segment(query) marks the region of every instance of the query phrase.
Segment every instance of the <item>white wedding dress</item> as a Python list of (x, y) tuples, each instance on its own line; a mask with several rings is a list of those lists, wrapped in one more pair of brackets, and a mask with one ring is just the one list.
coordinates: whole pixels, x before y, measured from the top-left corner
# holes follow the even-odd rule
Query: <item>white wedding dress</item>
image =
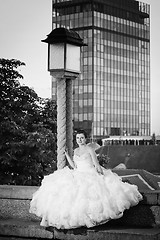
[(112, 219), (116, 219), (122, 217), (124, 210), (138, 204), (139, 201), (142, 200), (142, 196), (139, 192), (137, 186), (122, 182), (121, 178), (116, 174), (109, 170), (103, 168), (103, 175), (98, 173), (94, 168), (91, 157), (89, 153), (85, 153), (80, 157), (76, 155), (74, 157), (74, 161), (76, 165), (76, 169), (72, 170), (67, 167), (63, 169), (55, 171), (54, 173), (44, 177), (42, 184), (38, 190), (33, 194), (33, 198), (30, 204), (30, 213), (33, 213), (42, 218), (41, 225), (44, 226), (52, 226), (58, 229), (68, 229), (77, 228), (82, 226), (91, 227), (104, 223)]

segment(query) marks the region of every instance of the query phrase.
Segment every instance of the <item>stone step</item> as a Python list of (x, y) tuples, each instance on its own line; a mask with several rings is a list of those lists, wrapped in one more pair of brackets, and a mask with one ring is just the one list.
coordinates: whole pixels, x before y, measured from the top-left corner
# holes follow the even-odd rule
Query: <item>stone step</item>
[(35, 239), (40, 240), (56, 239), (63, 240), (160, 240), (160, 228), (134, 228), (116, 227), (104, 225), (95, 227), (91, 229), (83, 228), (68, 230), (57, 230), (52, 227), (47, 228), (47, 230), (43, 227), (40, 226), (38, 221), (25, 221), (14, 219), (8, 219), (4, 220), (0, 220), (0, 240), (24, 240), (22, 239), (31, 240)]
[(38, 221), (27, 221), (20, 219), (0, 219), (0, 240), (1, 240), (2, 237), (15, 238), (17, 237), (17, 239), (22, 238), (33, 239), (53, 239), (53, 233), (49, 231), (48, 231), (43, 227), (40, 226), (40, 222)]
[(19, 238), (15, 237), (8, 236), (10, 237), (6, 236), (2, 236), (4, 237), (0, 236), (0, 240), (40, 240), (38, 238), (34, 239), (36, 238), (25, 238), (27, 237), (23, 238), (25, 237), (19, 237), (21, 238), (17, 237)]
[(29, 213), (30, 201), (31, 200), (25, 199), (0, 199), (0, 218), (5, 219), (12, 218), (26, 220), (40, 220), (36, 215), (32, 214)]
[(97, 227), (90, 229), (79, 229), (64, 231), (60, 231), (53, 229), (54, 230), (49, 230), (53, 232), (55, 239), (64, 240), (160, 240), (160, 229), (150, 228), (132, 228), (118, 227), (100, 226), (102, 227)]
[(20, 218), (24, 220), (39, 220), (39, 218), (34, 215), (29, 213), (30, 202), (33, 194), (38, 188), (37, 186), (24, 186), (6, 185), (0, 185), (0, 218), (6, 218), (4, 219), (13, 218)]
[(33, 194), (33, 193), (37, 191), (39, 187), (35, 186), (25, 186), (17, 185), (19, 186), (15, 185), (0, 185), (0, 198), (5, 199), (22, 199), (26, 200), (27, 199), (31, 199)]

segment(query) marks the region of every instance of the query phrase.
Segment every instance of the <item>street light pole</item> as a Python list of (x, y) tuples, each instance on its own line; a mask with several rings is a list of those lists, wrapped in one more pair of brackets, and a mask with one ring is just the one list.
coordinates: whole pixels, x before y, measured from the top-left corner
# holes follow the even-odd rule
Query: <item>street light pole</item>
[(80, 60), (81, 46), (86, 46), (83, 41), (77, 33), (71, 30), (63, 28), (57, 28), (52, 31), (45, 40), (41, 41), (48, 43), (48, 69), (50, 72), (51, 76), (55, 78), (57, 82), (57, 168), (62, 169), (66, 165), (65, 152), (66, 146), (68, 149), (68, 153), (72, 156), (73, 146), (73, 124), (72, 120), (73, 116), (72, 81), (78, 77), (80, 73)]
[(69, 78), (68, 78), (66, 82), (66, 100), (67, 98), (66, 105), (66, 141), (67, 139), (66, 143), (66, 147), (67, 145), (69, 155), (72, 156), (73, 154), (73, 120), (72, 122), (73, 116), (73, 103), (72, 82), (75, 79)]
[(57, 167), (58, 169), (62, 169), (66, 165), (66, 161), (64, 152), (67, 147), (68, 151), (68, 152), (71, 157), (73, 153), (73, 124), (72, 120), (73, 116), (73, 104), (72, 85), (72, 81), (79, 76), (78, 75), (72, 74), (67, 74), (67, 77), (61, 73), (51, 72), (51, 76), (55, 78), (56, 78), (57, 84)]

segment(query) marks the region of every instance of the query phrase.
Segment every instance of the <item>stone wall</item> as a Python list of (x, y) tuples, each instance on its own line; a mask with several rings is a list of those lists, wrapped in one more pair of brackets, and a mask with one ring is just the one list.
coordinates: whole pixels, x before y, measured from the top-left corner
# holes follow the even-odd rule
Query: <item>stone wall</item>
[(20, 186), (4, 185), (0, 185), (0, 239), (4, 238), (8, 239), (12, 238), (13, 239), (24, 239), (22, 238), (29, 239), (51, 239), (53, 238), (53, 234), (45, 229), (44, 227), (40, 227), (40, 219), (34, 215), (29, 213), (30, 199), (31, 201), (32, 195), (38, 188), (39, 187), (33, 186)]

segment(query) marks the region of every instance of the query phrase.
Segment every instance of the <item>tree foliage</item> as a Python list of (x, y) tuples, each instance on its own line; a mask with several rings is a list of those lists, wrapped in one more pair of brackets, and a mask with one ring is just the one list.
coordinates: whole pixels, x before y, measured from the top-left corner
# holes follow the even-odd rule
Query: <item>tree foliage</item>
[(25, 65), (24, 63), (14, 59), (9, 60), (7, 59), (0, 59), (0, 134), (0, 184), (38, 185), (39, 184), (44, 175), (56, 170), (56, 105), (52, 100), (39, 98), (35, 91), (27, 86), (22, 86), (19, 81), (23, 76), (18, 72), (17, 68)]

